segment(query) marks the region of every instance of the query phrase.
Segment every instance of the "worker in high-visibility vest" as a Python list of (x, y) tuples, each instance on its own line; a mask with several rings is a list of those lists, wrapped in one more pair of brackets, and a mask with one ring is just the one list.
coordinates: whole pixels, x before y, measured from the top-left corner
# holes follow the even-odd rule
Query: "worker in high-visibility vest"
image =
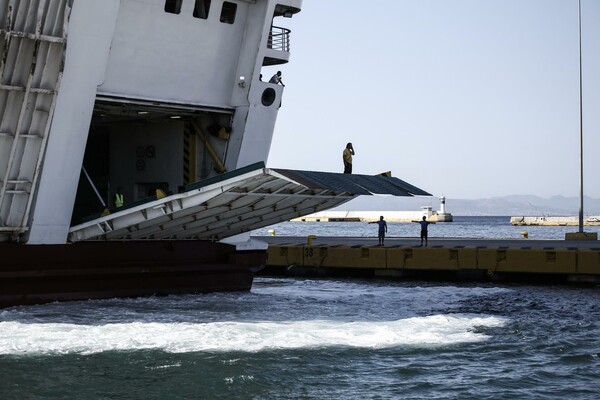
[(114, 198), (114, 204), (116, 208), (122, 207), (124, 203), (124, 198), (122, 193), (122, 189), (123, 188), (119, 187), (116, 192)]

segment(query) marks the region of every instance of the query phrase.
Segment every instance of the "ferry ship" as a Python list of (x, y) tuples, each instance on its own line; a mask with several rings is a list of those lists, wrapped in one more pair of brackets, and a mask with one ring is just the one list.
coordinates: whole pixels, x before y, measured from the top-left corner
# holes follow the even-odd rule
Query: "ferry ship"
[(248, 241), (251, 230), (337, 206), (359, 195), (382, 193), (407, 196), (429, 194), (396, 178), (266, 168), (266, 163), (284, 86), (261, 79), (290, 59), (290, 32), (284, 22), (301, 11), (302, 0), (0, 0), (0, 303), (0, 307), (63, 300), (251, 289), (253, 270), (264, 264), (266, 245)]

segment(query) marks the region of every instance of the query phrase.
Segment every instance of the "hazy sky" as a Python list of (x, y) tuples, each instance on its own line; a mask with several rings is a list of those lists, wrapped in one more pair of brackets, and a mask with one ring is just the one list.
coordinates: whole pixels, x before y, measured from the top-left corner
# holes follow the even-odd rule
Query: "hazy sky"
[[(372, 1), (338, 0), (304, 0), (302, 12), (290, 19), (279, 18), (275, 24), (291, 28), (291, 63), (263, 71), (266, 76), (280, 68), (286, 86), (268, 163), (268, 167), (343, 172), (342, 151), (348, 141), (355, 145), (354, 173), (370, 174), (391, 170), (394, 175), (438, 196), (443, 194), (449, 198), (480, 198), (516, 194), (579, 196), (579, 79), (578, 0), (376, 0)], [(584, 189), (587, 196), (600, 197), (600, 78), (600, 0), (582, 0), (583, 23)]]

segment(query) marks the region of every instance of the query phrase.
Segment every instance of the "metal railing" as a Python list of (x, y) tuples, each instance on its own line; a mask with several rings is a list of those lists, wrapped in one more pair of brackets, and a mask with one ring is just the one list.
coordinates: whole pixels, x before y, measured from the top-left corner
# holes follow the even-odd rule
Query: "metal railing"
[(272, 26), (269, 35), (268, 40), (267, 47), (275, 50), (289, 52), (290, 50), (290, 29), (284, 28), (282, 27)]

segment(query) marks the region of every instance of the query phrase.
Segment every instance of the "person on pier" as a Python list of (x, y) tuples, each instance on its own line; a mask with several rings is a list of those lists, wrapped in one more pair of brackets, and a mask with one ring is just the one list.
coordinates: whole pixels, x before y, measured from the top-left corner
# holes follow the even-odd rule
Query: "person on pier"
[(426, 216), (423, 216), (421, 221), (414, 220), (411, 222), (419, 223), (421, 226), (421, 237), (420, 235), (421, 241), (421, 246), (423, 246), (423, 242), (425, 242), (425, 247), (427, 247), (428, 235), (428, 225), (431, 224), (435, 224), (434, 222), (430, 222), (426, 220)]
[(379, 227), (378, 232), (378, 240), (379, 246), (384, 246), (384, 242), (385, 234), (387, 231), (387, 224), (383, 216), (380, 216), (380, 220), (379, 221), (375, 221), (369, 222), (369, 224), (373, 224), (374, 223), (378, 224)]

